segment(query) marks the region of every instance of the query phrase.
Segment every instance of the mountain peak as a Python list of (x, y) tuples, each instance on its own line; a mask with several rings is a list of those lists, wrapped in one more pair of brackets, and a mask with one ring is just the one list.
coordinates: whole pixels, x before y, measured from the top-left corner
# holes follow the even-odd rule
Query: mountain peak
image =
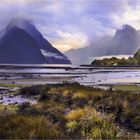
[(138, 33), (136, 29), (129, 25), (126, 24), (122, 26), (122, 29), (117, 30), (114, 37), (113, 38), (111, 43), (110, 44), (111, 48), (112, 48), (110, 52), (113, 54), (130, 54), (134, 53), (137, 47), (138, 47), (139, 41), (139, 37)]
[[(23, 18), (12, 18), (4, 32), (4, 35), (1, 37), (0, 42), (0, 63), (24, 63), (37, 64), (41, 63), (54, 64), (69, 64), (71, 63), (65, 55), (55, 48), (48, 42), (31, 22), (30, 20), (27, 20)], [(26, 56), (27, 54), (27, 58), (26, 60)]]
[(17, 27), (25, 30), (28, 26), (33, 26), (31, 23), (31, 21), (23, 18), (22, 18), (15, 17), (11, 19), (7, 27), (7, 30), (9, 30), (14, 27)]
[(131, 25), (125, 24), (123, 26), (122, 24), (122, 29), (134, 29)]
[(118, 32), (120, 33), (124, 32), (122, 33), (126, 32), (128, 33), (129, 32), (136, 32), (136, 29), (131, 26), (132, 25), (125, 24), (121, 26), (123, 27), (122, 28), (118, 30), (117, 29), (117, 34)]
[(119, 38), (117, 37), (121, 38), (125, 36), (125, 37), (132, 36), (132, 34), (137, 34), (137, 30), (130, 25), (124, 24), (126, 25), (122, 25), (122, 28), (117, 30), (115, 36), (115, 37)]

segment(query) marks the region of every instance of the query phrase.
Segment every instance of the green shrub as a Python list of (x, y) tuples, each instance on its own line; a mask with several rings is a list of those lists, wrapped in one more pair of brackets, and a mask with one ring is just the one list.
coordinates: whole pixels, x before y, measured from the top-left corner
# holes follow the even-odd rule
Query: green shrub
[(68, 131), (72, 132), (77, 129), (78, 125), (77, 121), (71, 121), (67, 123), (66, 122), (66, 127), (68, 130)]

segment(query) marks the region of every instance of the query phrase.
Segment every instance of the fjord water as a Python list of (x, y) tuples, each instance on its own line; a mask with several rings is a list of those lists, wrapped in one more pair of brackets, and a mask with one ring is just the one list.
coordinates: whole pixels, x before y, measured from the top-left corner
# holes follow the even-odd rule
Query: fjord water
[[(127, 68), (122, 67), (116, 68), (118, 67), (106, 68), (102, 67), (98, 68), (94, 67), (85, 67), (69, 65), (6, 65), (6, 67), (1, 67), (4, 65), (1, 65), (0, 68), (0, 79), (3, 80), (4, 80), (4, 78), (5, 74), (9, 74), (11, 76), (8, 76), (5, 80), (11, 79), (21, 79), (26, 78), (28, 77), (23, 77), (24, 74), (31, 75), (33, 75), (27, 78), (35, 79), (39, 77), (40, 83), (44, 84), (44, 80), (43, 79), (41, 83), (41, 78), (46, 78), (45, 83), (58, 83), (60, 82), (59, 78), (61, 77), (63, 80), (63, 77), (71, 77), (71, 78), (66, 80), (66, 81), (71, 82), (77, 82), (83, 85), (88, 85), (92, 86), (97, 85), (118, 84), (135, 84), (135, 83), (139, 84), (140, 82), (140, 68), (138, 67), (132, 67), (125, 69)], [(52, 76), (56, 80), (51, 81)], [(50, 76), (49, 80), (46, 79)], [(34, 79), (34, 85), (36, 81)]]

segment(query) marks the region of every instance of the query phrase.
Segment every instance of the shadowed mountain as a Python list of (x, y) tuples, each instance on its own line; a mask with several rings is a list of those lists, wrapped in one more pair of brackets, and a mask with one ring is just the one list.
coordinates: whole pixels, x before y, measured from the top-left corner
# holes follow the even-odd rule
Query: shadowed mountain
[(23, 64), (45, 64), (43, 63), (50, 64), (70, 64), (70, 62), (66, 56), (64, 55), (50, 44), (41, 34), (35, 27), (36, 26), (32, 25), (29, 21), (23, 19), (15, 18), (11, 20), (11, 21), (8, 25), (0, 41), (0, 63), (4, 63)]
[(94, 57), (110, 55), (130, 55), (134, 54), (134, 53), (140, 45), (140, 32), (136, 30), (132, 27), (129, 25), (123, 25), (123, 28), (119, 30), (118, 29), (113, 37), (111, 37), (107, 36), (103, 37), (94, 43), (90, 43), (92, 44), (88, 47), (72, 50), (67, 50), (69, 51), (65, 52), (65, 55), (69, 57), (69, 59), (73, 62), (71, 63), (78, 64), (88, 64), (92, 62)]
[(109, 45), (108, 51), (110, 55), (117, 54), (117, 55), (120, 54), (125, 54), (130, 55), (134, 53), (136, 51), (140, 44), (140, 36), (137, 30), (135, 30), (132, 26), (128, 25), (123, 25), (123, 28), (121, 29), (116, 31), (115, 35)]

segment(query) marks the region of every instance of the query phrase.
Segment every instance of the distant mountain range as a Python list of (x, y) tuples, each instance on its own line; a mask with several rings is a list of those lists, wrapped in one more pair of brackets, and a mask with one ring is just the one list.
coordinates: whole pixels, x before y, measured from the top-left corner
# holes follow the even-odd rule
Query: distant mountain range
[(117, 30), (114, 36), (113, 37), (109, 36), (105, 36), (103, 37), (99, 40), (95, 42), (90, 44), (91, 45), (84, 48), (81, 48), (73, 50), (68, 50), (65, 54), (72, 62), (74, 64), (83, 64), (90, 63), (93, 59), (93, 57), (108, 55), (130, 55), (134, 54), (137, 49), (139, 48), (140, 44), (140, 32), (133, 28), (132, 26), (128, 25), (123, 25), (122, 29)]
[(51, 45), (41, 34), (35, 27), (35, 26), (28, 21), (28, 20), (17, 18), (13, 18), (7, 26), (7, 28), (3, 31), (5, 32), (1, 32), (0, 39), (0, 63), (19, 64), (69, 64), (71, 63), (67, 57)]

